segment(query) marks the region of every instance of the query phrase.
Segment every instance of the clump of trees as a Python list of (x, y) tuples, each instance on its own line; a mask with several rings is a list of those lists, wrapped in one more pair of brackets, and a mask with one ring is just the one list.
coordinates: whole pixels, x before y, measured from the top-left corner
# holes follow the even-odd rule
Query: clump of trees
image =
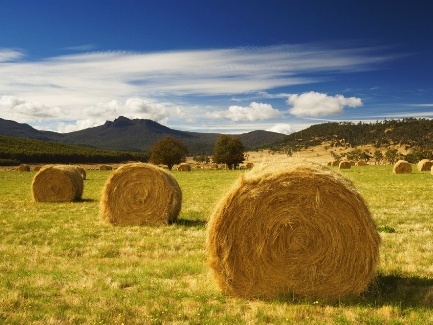
[[(167, 136), (154, 143), (150, 151), (150, 161), (157, 165), (162, 164), (167, 166), (171, 170), (175, 164), (179, 164), (185, 161), (188, 149), (182, 141), (171, 136)], [(240, 139), (234, 136), (226, 135), (221, 135), (216, 141), (212, 158), (213, 162), (220, 164), (226, 164), (230, 170), (231, 169), (235, 168), (245, 160), (244, 152), (245, 148)], [(201, 156), (195, 156), (193, 161), (206, 163), (210, 162), (210, 157), (205, 155)]]
[(235, 168), (241, 163), (245, 160), (244, 152), (245, 148), (240, 139), (236, 137), (227, 135), (220, 135), (215, 144), (214, 148), (213, 157), (213, 161), (216, 163), (220, 163), (227, 164), (228, 168), (231, 169)]
[(178, 164), (185, 161), (188, 150), (186, 146), (182, 141), (171, 136), (167, 136), (159, 140), (154, 143), (150, 151), (150, 161), (158, 166), (160, 164), (167, 165), (170, 171), (174, 165)]

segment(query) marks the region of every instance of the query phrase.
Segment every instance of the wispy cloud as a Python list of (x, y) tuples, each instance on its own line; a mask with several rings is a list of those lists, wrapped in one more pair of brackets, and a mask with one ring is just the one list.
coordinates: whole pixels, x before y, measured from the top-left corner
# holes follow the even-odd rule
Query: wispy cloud
[(96, 49), (98, 47), (94, 44), (80, 44), (82, 45), (70, 46), (62, 48), (65, 50), (74, 51), (82, 52), (83, 51), (91, 51)]
[[(25, 60), (25, 53), (11, 49), (0, 49), (0, 75), (8, 78), (0, 78), (0, 96), (12, 96), (28, 103), (31, 107), (24, 113), (26, 105), (4, 104), (0, 107), (2, 116), (29, 115), (40, 116), (46, 113), (53, 118), (76, 120), (95, 120), (97, 116), (107, 118), (111, 113), (126, 112), (131, 117), (147, 116), (162, 121), (172, 116), (180, 117), (179, 108), (176, 104), (165, 105), (172, 97), (182, 98), (182, 102), (188, 104), (188, 96), (200, 97), (204, 101), (209, 96), (227, 96), (227, 102), (233, 96), (247, 96), (254, 93), (268, 94), (268, 98), (274, 98), (278, 95), (270, 95), (268, 91), (294, 85), (312, 84), (329, 79), (332, 74), (366, 71), (376, 68), (393, 58), (381, 54), (374, 48), (365, 47), (351, 48), (341, 48), (307, 45), (283, 45), (264, 47), (157, 52), (151, 53), (123, 52), (94, 52), (46, 58), (42, 60), (34, 61)], [(277, 117), (277, 111), (263, 102), (259, 110), (253, 107), (232, 106), (225, 110), (219, 109), (221, 116), (234, 120), (243, 120), (252, 121), (258, 118), (265, 118), (269, 114)]]
[(13, 49), (4, 49), (0, 48), (0, 62), (13, 62), (18, 60), (24, 57), (24, 55), (21, 51)]

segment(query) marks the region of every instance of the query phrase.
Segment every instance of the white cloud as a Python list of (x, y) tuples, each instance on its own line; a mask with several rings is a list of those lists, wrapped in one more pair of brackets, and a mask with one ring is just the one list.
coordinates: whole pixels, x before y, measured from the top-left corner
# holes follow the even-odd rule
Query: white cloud
[(52, 126), (56, 120), (58, 126), (54, 129), (50, 126), (50, 130), (61, 132), (70, 132), (103, 124), (107, 120), (113, 120), (121, 115), (129, 118), (150, 119), (165, 124), (169, 117), (182, 117), (185, 115), (183, 108), (169, 103), (156, 102), (151, 100), (139, 98), (130, 98), (124, 101), (113, 100), (96, 104), (82, 109), (79, 115), (75, 115), (66, 108), (51, 107), (36, 103), (31, 102), (24, 99), (12, 96), (0, 96), (0, 116), (5, 119), (8, 119), (23, 123), (28, 123), (45, 120)]
[(1, 49), (0, 47), (0, 62), (6, 62), (15, 61), (20, 59), (24, 56), (22, 52), (12, 49)]
[(69, 123), (61, 122), (59, 123), (57, 128), (55, 131), (63, 133), (66, 133), (80, 130), (94, 127), (104, 124), (100, 121), (96, 121), (91, 119), (87, 119), (83, 120), (79, 120), (74, 123)]
[(120, 115), (131, 118), (135, 118), (150, 119), (159, 122), (164, 122), (170, 115), (169, 108), (164, 104), (140, 98), (130, 98), (123, 102), (115, 100), (112, 100), (108, 102), (99, 103), (93, 106), (87, 107), (85, 110), (86, 115), (90, 117), (102, 117), (106, 119), (116, 118)]
[(279, 123), (267, 129), (267, 131), (275, 132), (284, 134), (288, 134), (286, 135), (293, 133), (293, 129), (291, 125), (289, 124)]
[(318, 117), (342, 113), (345, 106), (352, 107), (357, 107), (362, 106), (362, 99), (355, 97), (351, 97), (347, 98), (341, 95), (329, 96), (327, 94), (310, 91), (312, 92), (300, 94), (302, 95), (293, 94), (288, 97), (287, 103), (293, 106), (288, 110), (292, 115), (299, 116)]
[(51, 107), (44, 105), (40, 103), (28, 101), (24, 99), (13, 96), (0, 96), (0, 114), (3, 118), (13, 120), (19, 122), (28, 122), (37, 120), (38, 121), (45, 119), (49, 119), (58, 116), (61, 110), (57, 107)]
[(207, 114), (208, 117), (217, 118), (223, 118), (228, 119), (234, 121), (250, 121), (263, 120), (275, 118), (282, 116), (278, 109), (274, 109), (270, 104), (266, 104), (262, 103), (252, 102), (249, 106), (245, 107), (239, 106), (230, 106), (228, 110), (222, 111), (218, 111)]

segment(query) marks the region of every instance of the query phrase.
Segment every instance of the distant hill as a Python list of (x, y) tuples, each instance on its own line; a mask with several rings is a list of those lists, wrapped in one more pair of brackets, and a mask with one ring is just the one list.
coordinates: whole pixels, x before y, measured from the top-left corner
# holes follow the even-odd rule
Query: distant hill
[(288, 149), (297, 150), (319, 145), (326, 142), (332, 147), (355, 147), (365, 145), (372, 145), (378, 148), (387, 148), (393, 146), (404, 146), (408, 148), (420, 148), (429, 150), (433, 150), (433, 120), (427, 119), (406, 118), (399, 120), (387, 120), (374, 123), (370, 123), (332, 122), (314, 125), (301, 131), (285, 136), (271, 144), (264, 147), (275, 150)]
[[(218, 133), (203, 133), (183, 131), (171, 129), (151, 120), (145, 119), (131, 119), (121, 116), (113, 121), (108, 121), (103, 125), (78, 131), (67, 133), (60, 133), (45, 131), (39, 131), (26, 124), (22, 124), (8, 120), (0, 119), (0, 135), (22, 137), (33, 139), (56, 142), (73, 145), (83, 145), (101, 149), (110, 150), (145, 151), (149, 150), (154, 142), (168, 135), (170, 135), (183, 141), (187, 146), (191, 155), (206, 154), (211, 154), (215, 143), (220, 134)], [(267, 145), (286, 136), (283, 134), (266, 131), (254, 131), (236, 135), (248, 149), (253, 149)]]

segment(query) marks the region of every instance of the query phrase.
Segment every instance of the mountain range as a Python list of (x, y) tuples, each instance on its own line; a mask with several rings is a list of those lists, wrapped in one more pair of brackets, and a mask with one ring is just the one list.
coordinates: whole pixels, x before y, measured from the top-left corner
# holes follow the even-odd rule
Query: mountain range
[[(38, 130), (28, 125), (9, 120), (0, 119), (0, 135), (19, 137), (55, 142), (72, 145), (82, 145), (100, 149), (111, 150), (144, 151), (149, 150), (154, 142), (164, 137), (169, 135), (181, 140), (185, 143), (191, 155), (211, 154), (216, 141), (220, 135), (219, 133), (203, 133), (175, 130), (162, 125), (154, 121), (146, 119), (131, 119), (121, 116), (113, 121), (106, 121), (103, 125), (67, 133), (60, 133), (49, 131), (44, 131)], [(282, 139), (287, 135), (268, 131), (257, 130), (251, 132), (233, 135), (239, 138), (247, 149), (253, 149), (271, 144), (278, 140)]]

